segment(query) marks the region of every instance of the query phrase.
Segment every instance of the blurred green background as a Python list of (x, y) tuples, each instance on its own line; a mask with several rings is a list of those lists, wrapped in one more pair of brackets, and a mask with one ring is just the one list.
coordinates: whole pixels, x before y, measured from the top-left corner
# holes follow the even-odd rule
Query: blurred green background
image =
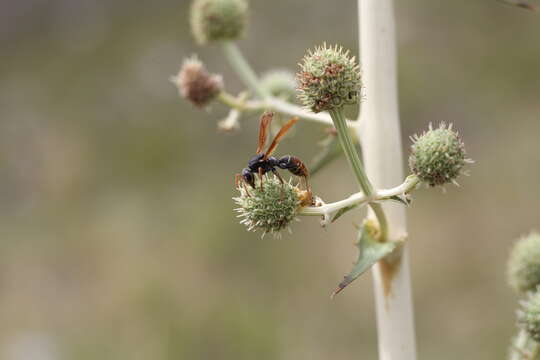
[[(280, 240), (247, 232), (235, 219), (233, 178), (255, 150), (257, 117), (246, 118), (239, 133), (218, 134), (215, 124), (228, 110), (218, 104), (209, 111), (198, 111), (178, 97), (177, 91), (167, 78), (177, 72), (183, 58), (197, 52), (212, 72), (222, 73), (229, 91), (243, 90), (218, 47), (197, 48), (190, 36), (187, 0), (135, 1), (15, 0), (0, 3), (0, 35), (2, 59), (0, 69), (0, 358), (9, 360), (98, 359), (376, 359), (376, 335), (370, 275), (363, 277), (331, 302), (329, 295), (356, 257), (353, 223), (361, 221), (361, 211), (352, 212), (323, 232), (315, 218), (305, 218)], [(425, 128), (429, 122), (452, 121), (462, 134), (470, 157), (476, 160), (469, 177), (460, 178), (461, 188), (421, 189), (408, 213), (419, 354), (422, 359), (504, 359), (513, 327), (517, 298), (505, 283), (505, 263), (513, 239), (539, 226), (540, 132), (540, 17), (535, 13), (511, 7), (494, 0), (396, 1), (399, 48), (400, 97), (404, 145), (409, 146), (408, 136)], [(294, 71), (305, 50), (323, 42), (337, 42), (357, 52), (356, 2), (253, 0), (249, 33), (239, 44), (258, 72), (284, 67)], [(313, 180), (313, 189), (327, 201), (338, 200), (356, 189), (345, 162), (339, 159)], [(300, 123), (295, 135), (282, 142), (278, 153), (292, 153), (311, 160), (324, 133), (318, 125)]]

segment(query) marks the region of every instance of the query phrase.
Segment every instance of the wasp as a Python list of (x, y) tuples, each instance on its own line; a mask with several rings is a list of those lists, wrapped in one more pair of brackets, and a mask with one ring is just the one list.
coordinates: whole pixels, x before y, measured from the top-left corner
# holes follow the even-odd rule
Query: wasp
[(283, 186), (285, 182), (276, 168), (284, 169), (301, 178), (306, 188), (309, 201), (311, 201), (312, 197), (311, 189), (308, 182), (309, 171), (303, 162), (298, 158), (289, 154), (279, 158), (271, 156), (280, 141), (298, 120), (297, 117), (292, 118), (284, 125), (281, 128), (272, 141), (266, 152), (263, 151), (266, 141), (268, 128), (274, 116), (274, 112), (266, 112), (260, 117), (260, 122), (258, 140), (258, 146), (256, 150), (256, 154), (249, 160), (247, 167), (243, 169), (241, 173), (235, 175), (235, 181), (237, 188), (241, 181), (248, 195), (249, 195), (246, 184), (255, 189), (255, 175), (259, 174), (261, 190), (263, 187), (263, 177), (266, 173), (271, 172), (277, 177)]

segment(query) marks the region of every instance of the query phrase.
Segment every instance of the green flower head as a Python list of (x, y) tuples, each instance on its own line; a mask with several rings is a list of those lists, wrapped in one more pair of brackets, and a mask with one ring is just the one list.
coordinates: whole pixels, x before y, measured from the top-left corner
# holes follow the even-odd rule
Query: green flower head
[(540, 292), (531, 292), (527, 300), (523, 302), (521, 307), (518, 311), (518, 321), (519, 325), (523, 327), (527, 332), (531, 338), (535, 340), (536, 342), (540, 342)]
[(196, 41), (200, 44), (205, 44), (210, 42), (221, 41), (235, 40), (239, 38), (243, 35), (247, 20), (248, 5), (246, 0), (194, 0), (191, 10), (191, 28)]
[(305, 198), (305, 192), (294, 186), (290, 182), (283, 184), (274, 176), (265, 176), (262, 187), (257, 179), (255, 189), (241, 183), (239, 187), (240, 196), (232, 199), (240, 206), (236, 210), (242, 219), (240, 222), (246, 226), (249, 231), (263, 230), (263, 234), (271, 233), (279, 237), (284, 229), (290, 229), (290, 224), (297, 218), (297, 214), (303, 203)]
[(295, 76), (292, 72), (285, 70), (274, 70), (268, 72), (262, 76), (261, 81), (261, 86), (269, 92), (273, 96), (281, 99), (285, 101), (291, 101), (295, 98), (296, 92), (296, 81)]
[(439, 127), (434, 130), (430, 124), (428, 131), (419, 136), (415, 135), (411, 139), (413, 142), (409, 159), (409, 165), (412, 172), (419, 178), (431, 186), (443, 185), (451, 182), (457, 184), (455, 179), (462, 174), (462, 168), (466, 163), (470, 163), (473, 161), (466, 158), (466, 154), (464, 145), (460, 138), (458, 133), (452, 129), (452, 123), (447, 127), (445, 123), (441, 123)]
[(340, 108), (349, 104), (357, 104), (361, 95), (361, 76), (359, 68), (355, 61), (355, 58), (348, 55), (348, 51), (343, 52), (343, 48), (337, 46), (329, 47), (324, 44), (307, 54), (300, 65), (301, 70), (297, 75), (298, 89), (299, 93), (298, 98), (305, 107), (316, 113)]
[(518, 292), (526, 292), (535, 290), (540, 284), (540, 234), (533, 232), (517, 241), (511, 250), (507, 268), (508, 268), (508, 280), (511, 286)]

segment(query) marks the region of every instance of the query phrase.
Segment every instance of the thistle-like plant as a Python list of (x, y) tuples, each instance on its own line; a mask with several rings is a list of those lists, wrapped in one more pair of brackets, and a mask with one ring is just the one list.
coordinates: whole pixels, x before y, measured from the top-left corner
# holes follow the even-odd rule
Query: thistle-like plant
[[(357, 245), (359, 253), (351, 271), (337, 286), (334, 295), (341, 291), (368, 269), (375, 267), (375, 287), (379, 317), (379, 347), (382, 360), (414, 360), (416, 356), (405, 230), (404, 210), (411, 202), (413, 192), (423, 183), (433, 187), (455, 182), (457, 177), (463, 173), (467, 161), (465, 147), (457, 132), (443, 123), (437, 128), (430, 127), (421, 136), (414, 136), (409, 160), (411, 175), (404, 177), (402, 171), (395, 63), (393, 10), (391, 0), (359, 0), (363, 68), (342, 46), (322, 44), (307, 52), (297, 70), (296, 81), (284, 72), (273, 72), (260, 78), (252, 69), (235, 42), (242, 35), (247, 19), (247, 3), (243, 0), (193, 0), (191, 24), (196, 41), (200, 44), (211, 42), (220, 43), (225, 57), (248, 89), (237, 95), (230, 94), (221, 86), (209, 98), (218, 100), (230, 108), (229, 115), (217, 125), (222, 130), (238, 129), (244, 113), (259, 113), (271, 111), (321, 125), (334, 127), (315, 163), (310, 167), (318, 172), (341, 152), (346, 158), (360, 190), (334, 203), (325, 203), (322, 199), (324, 189), (313, 189), (314, 198), (307, 194), (307, 190), (263, 173), (269, 169), (262, 169), (253, 186), (241, 182), (238, 187), (239, 195), (234, 198), (241, 222), (250, 230), (279, 235), (301, 216), (319, 216), (324, 227), (332, 224), (348, 211), (364, 205), (370, 208), (369, 214), (358, 229)], [(360, 119), (345, 119), (344, 110), (346, 106), (359, 105), (365, 96), (365, 105)], [(296, 82), (299, 106), (293, 103), (291, 88)], [(387, 208), (388, 202), (397, 202), (403, 206), (398, 211)], [(380, 164), (391, 164), (392, 172)], [(380, 272), (380, 264), (384, 264), (385, 273)], [(357, 151), (362, 147), (363, 161)]]
[(520, 294), (525, 294), (526, 298), (520, 304), (517, 314), (518, 335), (512, 341), (509, 353), (509, 360), (540, 360), (540, 234), (533, 232), (528, 235), (521, 238), (515, 243), (510, 253), (508, 264), (508, 281), (512, 288)]

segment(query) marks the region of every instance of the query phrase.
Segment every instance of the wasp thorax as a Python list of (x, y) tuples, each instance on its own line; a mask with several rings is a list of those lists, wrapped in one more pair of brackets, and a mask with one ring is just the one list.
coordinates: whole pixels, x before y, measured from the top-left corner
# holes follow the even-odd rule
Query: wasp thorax
[(446, 126), (443, 122), (438, 128), (434, 130), (430, 124), (429, 130), (421, 135), (412, 137), (413, 142), (409, 159), (409, 164), (411, 171), (430, 186), (443, 185), (451, 182), (456, 183), (455, 179), (462, 173), (462, 169), (465, 164), (472, 161), (466, 158), (466, 154), (464, 145), (456, 131), (452, 130), (452, 125)]
[(197, 107), (203, 107), (207, 105), (222, 91), (223, 85), (222, 77), (220, 75), (210, 74), (196, 56), (193, 56), (185, 60), (177, 76), (172, 77), (171, 80), (178, 88), (181, 96), (187, 99)]
[(264, 176), (262, 188), (258, 177), (254, 188), (249, 187), (239, 186), (240, 196), (233, 199), (239, 206), (236, 210), (242, 219), (241, 223), (245, 225), (249, 231), (263, 230), (263, 234), (270, 233), (279, 236), (282, 230), (290, 228), (290, 224), (294, 221), (300, 208), (304, 203), (305, 192), (294, 186), (289, 182), (282, 184), (275, 176)]
[(246, 0), (195, 0), (192, 5), (191, 12), (191, 24), (192, 32), (197, 42), (201, 44), (217, 41), (226, 41), (235, 40), (242, 36), (246, 25), (248, 5)]
[(301, 70), (297, 75), (298, 89), (299, 93), (298, 97), (304, 106), (316, 113), (323, 111), (328, 111), (342, 107), (348, 104), (355, 104), (359, 102), (361, 91), (361, 76), (359, 68), (355, 61), (355, 57), (349, 57), (348, 52), (343, 52), (342, 48), (337, 46), (333, 47), (327, 47), (325, 43), (323, 46), (317, 47), (314, 51), (310, 51), (304, 58), (301, 65)]

